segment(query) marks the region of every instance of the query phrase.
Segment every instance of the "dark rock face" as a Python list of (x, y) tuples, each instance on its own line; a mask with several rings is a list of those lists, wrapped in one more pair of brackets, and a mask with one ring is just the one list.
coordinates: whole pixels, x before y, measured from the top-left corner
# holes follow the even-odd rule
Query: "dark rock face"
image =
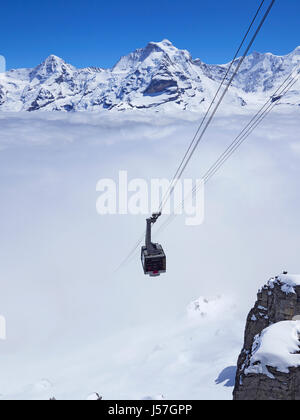
[(7, 95), (7, 93), (1, 85), (0, 86), (0, 105), (1, 105), (5, 102)]
[(274, 376), (274, 380), (263, 374), (245, 374), (245, 370), (249, 367), (252, 353), (252, 347), (256, 336), (260, 334), (266, 328), (275, 323), (283, 321), (290, 321), (295, 317), (300, 315), (300, 286), (289, 287), (279, 278), (273, 279), (259, 291), (255, 305), (248, 315), (245, 332), (244, 346), (238, 360), (236, 380), (233, 396), (235, 400), (300, 400), (300, 368), (290, 368), (289, 373), (282, 373), (271, 367), (268, 367), (269, 372)]
[(145, 95), (157, 94), (162, 93), (167, 89), (172, 87), (176, 87), (177, 88), (178, 86), (176, 81), (171, 79), (167, 79), (153, 78), (150, 84), (144, 92)]

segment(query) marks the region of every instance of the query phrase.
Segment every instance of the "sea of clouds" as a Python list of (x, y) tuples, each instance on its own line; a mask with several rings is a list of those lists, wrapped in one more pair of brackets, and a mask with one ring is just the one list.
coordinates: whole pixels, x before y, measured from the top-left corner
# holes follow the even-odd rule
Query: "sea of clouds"
[[(138, 252), (129, 264), (116, 273), (115, 269), (131, 249), (145, 229), (145, 216), (100, 216), (96, 211), (96, 184), (101, 177), (117, 179), (119, 170), (127, 170), (130, 178), (172, 178), (181, 158), (194, 134), (201, 116), (185, 113), (171, 116), (163, 113), (138, 112), (122, 113), (113, 112), (65, 114), (47, 113), (0, 114), (0, 233), (0, 314), (6, 318), (7, 341), (0, 341), (1, 361), (0, 394), (15, 395), (18, 390), (45, 377), (64, 383), (66, 376), (60, 377), (61, 366), (66, 366), (70, 375), (76, 364), (72, 358), (73, 352), (84, 355), (84, 348), (96, 348), (102, 361), (111, 357), (112, 352), (130, 346), (126, 341), (126, 331), (138, 331), (139, 336), (150, 330), (154, 343), (156, 326), (175, 325), (178, 317), (184, 317), (187, 304), (201, 296), (228, 296), (236, 307), (237, 330), (240, 343), (235, 341), (231, 354), (233, 363), (243, 339), (241, 326), (254, 300), (257, 290), (270, 277), (285, 269), (295, 273), (300, 272), (298, 247), (300, 230), (299, 211), (300, 145), (299, 140), (300, 108), (277, 108), (205, 188), (205, 220), (202, 226), (188, 227), (180, 216), (157, 238), (164, 246), (167, 256), (168, 273), (154, 280), (143, 275)], [(200, 178), (249, 120), (250, 115), (217, 116), (194, 156), (185, 177)], [(128, 374), (125, 355), (121, 366), (125, 373), (123, 387), (130, 380), (142, 386), (138, 379), (142, 361), (134, 376)], [(87, 374), (78, 386), (87, 392), (104, 391), (87, 388), (89, 379)], [(113, 336), (112, 347), (101, 355), (101, 343)], [(119, 390), (107, 385), (111, 396), (118, 397)], [(208, 365), (209, 350), (201, 362)], [(129, 399), (129, 392), (121, 395)], [(216, 331), (219, 320), (214, 320)], [(182, 394), (187, 397), (187, 386)], [(128, 341), (134, 336), (128, 333)], [(138, 339), (134, 348), (138, 351)], [(148, 390), (145, 382), (145, 396)]]

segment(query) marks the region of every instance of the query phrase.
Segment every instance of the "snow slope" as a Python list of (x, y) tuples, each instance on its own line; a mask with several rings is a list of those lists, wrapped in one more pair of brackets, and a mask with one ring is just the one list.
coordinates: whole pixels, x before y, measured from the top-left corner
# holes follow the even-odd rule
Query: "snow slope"
[[(160, 42), (151, 42), (144, 48), (139, 49), (122, 58), (112, 69), (92, 68), (77, 69), (60, 58), (54, 55), (49, 56), (44, 62), (32, 69), (11, 70), (0, 75), (0, 111), (82, 111), (86, 110), (97, 111), (104, 109), (115, 109), (119, 110), (156, 108), (165, 111), (192, 110), (201, 111), (206, 110), (218, 87), (219, 82), (224, 76), (228, 65), (207, 65), (199, 59), (194, 60), (187, 50), (178, 50), (168, 39)], [(224, 109), (237, 110), (243, 107), (251, 108), (259, 103), (264, 102), (283, 81), (292, 70), (300, 65), (300, 46), (291, 53), (281, 57), (270, 54), (253, 53), (246, 59), (224, 102)], [(299, 86), (295, 86), (283, 102), (294, 105), (300, 105)]]

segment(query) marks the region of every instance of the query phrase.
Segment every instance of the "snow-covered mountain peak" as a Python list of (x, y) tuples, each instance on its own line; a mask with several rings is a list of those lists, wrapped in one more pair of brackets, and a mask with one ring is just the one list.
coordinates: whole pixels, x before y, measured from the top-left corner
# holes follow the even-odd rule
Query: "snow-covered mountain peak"
[(276, 286), (274, 285), (279, 285), (281, 288), (282, 292), (286, 293), (287, 294), (295, 294), (295, 288), (300, 286), (300, 275), (291, 275), (287, 273), (276, 276), (269, 281), (266, 287), (274, 288)]
[(61, 58), (57, 56), (52, 54), (53, 55), (48, 56), (41, 64), (36, 67), (37, 68), (44, 68), (48, 70), (50, 73), (51, 71), (53, 72), (60, 68), (64, 65), (66, 65), (66, 62)]
[(160, 42), (153, 42), (148, 45), (152, 45), (164, 52), (164, 54), (168, 55), (169, 59), (173, 62), (177, 62), (181, 60), (187, 61), (191, 61), (192, 59), (191, 55), (187, 50), (183, 50), (179, 49), (173, 45), (171, 41), (170, 41), (166, 39)]
[(202, 319), (211, 320), (217, 318), (224, 318), (228, 312), (233, 313), (236, 309), (236, 308), (232, 301), (227, 297), (223, 296), (219, 296), (210, 298), (206, 298), (201, 296), (201, 297), (191, 302), (187, 307), (187, 318), (194, 321), (198, 321)]
[(172, 42), (166, 39), (163, 40), (158, 42), (156, 42), (152, 41), (148, 43), (146, 47), (144, 48), (154, 49), (152, 50), (157, 50), (159, 49), (165, 52), (167, 52), (170, 50), (178, 49), (172, 44)]
[(299, 400), (300, 396), (298, 384), (300, 376), (300, 359), (299, 348), (300, 326), (299, 316), (300, 288), (300, 275), (289, 275), (286, 271), (284, 273), (269, 280), (258, 293), (256, 301), (247, 318), (244, 339), (244, 345), (239, 357), (234, 393), (234, 400)]
[(188, 59), (192, 58), (191, 57), (190, 53), (186, 50), (181, 50), (176, 47), (172, 42), (167, 39), (165, 39), (159, 42), (151, 42), (147, 45), (149, 46), (153, 46), (153, 47), (161, 49), (163, 52), (167, 54), (171, 57), (175, 55), (179, 54), (187, 56)]
[(72, 74), (76, 70), (72, 65), (68, 64), (61, 58), (54, 55), (50, 55), (50, 56), (46, 58), (43, 62), (32, 70), (31, 75), (31, 80), (36, 79), (40, 80), (44, 80), (50, 77), (54, 74)]

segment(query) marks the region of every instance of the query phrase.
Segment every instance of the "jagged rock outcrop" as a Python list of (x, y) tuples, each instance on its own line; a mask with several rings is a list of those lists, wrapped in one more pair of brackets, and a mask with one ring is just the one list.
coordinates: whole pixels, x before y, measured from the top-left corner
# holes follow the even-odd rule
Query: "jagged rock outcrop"
[(234, 400), (300, 400), (300, 356), (299, 352), (300, 316), (300, 276), (290, 276), (283, 274), (272, 279), (259, 291), (255, 305), (248, 315), (245, 332), (244, 346), (238, 360), (237, 372), (234, 393)]
[[(180, 110), (204, 111), (214, 96), (220, 82), (224, 77), (229, 65), (207, 65), (199, 59), (193, 59), (189, 51), (177, 49), (168, 39), (160, 42), (150, 42), (145, 48), (141, 48), (121, 58), (112, 69), (103, 69), (99, 67), (76, 68), (55, 55), (49, 56), (43, 63), (32, 69), (10, 70), (5, 73), (0, 73), (0, 111), (86, 111), (140, 109), (154, 108), (173, 111)], [(265, 54), (253, 53), (247, 57), (224, 100), (224, 109), (231, 110), (249, 106), (257, 109), (259, 102), (263, 103), (272, 96), (275, 90), (300, 63), (300, 47), (291, 53), (280, 57), (269, 53)], [(300, 91), (296, 85), (283, 100), (283, 104), (300, 105)], [(235, 65), (239, 62), (237, 58)]]

